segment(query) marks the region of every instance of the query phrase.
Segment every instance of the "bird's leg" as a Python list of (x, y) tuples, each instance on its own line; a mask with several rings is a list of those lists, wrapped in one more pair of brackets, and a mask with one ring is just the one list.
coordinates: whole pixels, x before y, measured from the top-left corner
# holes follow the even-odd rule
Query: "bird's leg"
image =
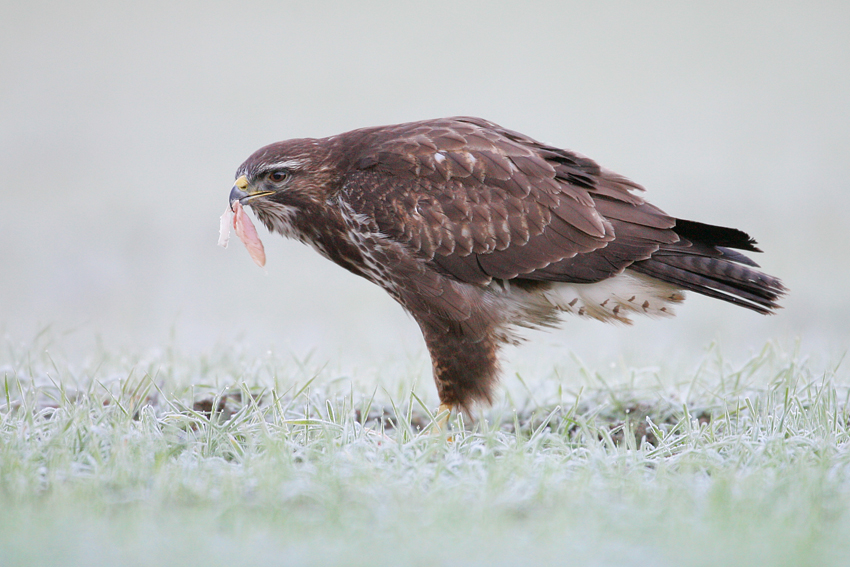
[(497, 336), (466, 336), (461, 329), (447, 330), (419, 322), (432, 360), (435, 383), (441, 404), (438, 411), (438, 415), (445, 413), (444, 417), (436, 418), (434, 426), (440, 431), (445, 431), (451, 411), (456, 408), (469, 414), (470, 407), (476, 402), (490, 403), (493, 389), (498, 375), (498, 361), (497, 354), (499, 341)]
[(436, 434), (444, 433), (447, 429), (448, 423), (452, 410), (452, 406), (444, 403), (441, 403), (435, 415), (435, 420), (431, 431)]

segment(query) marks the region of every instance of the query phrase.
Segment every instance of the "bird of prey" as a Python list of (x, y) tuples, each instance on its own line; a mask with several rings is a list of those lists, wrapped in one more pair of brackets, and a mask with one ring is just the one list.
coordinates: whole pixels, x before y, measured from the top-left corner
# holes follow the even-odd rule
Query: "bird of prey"
[(754, 240), (741, 230), (674, 218), (641, 198), (642, 187), (575, 152), (548, 145), (480, 118), (456, 117), (361, 129), (321, 139), (296, 139), (274, 143), (257, 150), (238, 169), (229, 200), (250, 206), (268, 230), (305, 242), (331, 261), (385, 289), (418, 323), (430, 354), (442, 410), (469, 410), (475, 402), (490, 403), (499, 372), (498, 350), (502, 344), (519, 342), (517, 328), (553, 327), (563, 312), (613, 322), (629, 323), (630, 315), (671, 316), (671, 304), (681, 301), (686, 289), (766, 314), (778, 308), (777, 299), (786, 291), (779, 279), (756, 270), (757, 264), (737, 250), (759, 252)]

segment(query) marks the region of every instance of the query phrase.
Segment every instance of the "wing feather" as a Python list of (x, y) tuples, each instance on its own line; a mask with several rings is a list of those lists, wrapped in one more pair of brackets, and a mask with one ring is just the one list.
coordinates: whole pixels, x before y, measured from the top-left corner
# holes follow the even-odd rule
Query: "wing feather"
[(399, 241), (440, 272), (463, 282), (485, 284), (493, 278), (590, 282), (605, 279), (637, 261), (649, 258), (662, 245), (679, 241), (672, 229), (676, 221), (634, 194), (641, 186), (599, 167), (595, 162), (578, 154), (552, 147), (480, 119), (458, 118), (407, 124), (352, 133), (367, 138), (369, 143), (349, 144), (361, 152), (350, 160), (352, 167), (345, 173), (341, 195), (354, 211), (373, 218), (379, 231)]

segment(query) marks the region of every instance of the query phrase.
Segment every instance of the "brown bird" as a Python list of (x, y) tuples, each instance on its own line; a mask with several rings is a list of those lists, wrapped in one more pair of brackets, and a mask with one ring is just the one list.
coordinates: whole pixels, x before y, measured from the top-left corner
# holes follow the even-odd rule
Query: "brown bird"
[(295, 139), (271, 144), (255, 152), (239, 167), (229, 201), (249, 205), (269, 230), (311, 245), (326, 258), (384, 288), (418, 322), (431, 357), (442, 410), (456, 408), (468, 412), (473, 402), (491, 402), (499, 371), (498, 350), (502, 344), (518, 342), (517, 327), (553, 327), (562, 312), (606, 321), (629, 323), (630, 314), (672, 315), (671, 304), (681, 301), (686, 289), (767, 314), (778, 308), (777, 300), (786, 291), (780, 280), (752, 268), (758, 265), (738, 250), (759, 252), (754, 240), (742, 231), (671, 217), (636, 194), (644, 188), (575, 152), (553, 147), (479, 118), (457, 117), (356, 130), (323, 139)]

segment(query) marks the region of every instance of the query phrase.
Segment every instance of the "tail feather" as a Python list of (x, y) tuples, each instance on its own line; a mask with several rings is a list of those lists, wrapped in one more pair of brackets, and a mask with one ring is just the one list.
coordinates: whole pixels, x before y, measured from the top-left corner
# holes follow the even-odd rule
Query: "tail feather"
[(687, 221), (678, 220), (673, 230), (681, 237), (678, 243), (662, 245), (649, 259), (633, 263), (629, 269), (685, 289), (742, 306), (763, 314), (768, 314), (779, 308), (778, 300), (787, 291), (779, 279), (751, 268), (758, 265), (748, 257), (730, 248), (752, 251), (759, 251), (754, 240), (742, 231)]
[(758, 267), (760, 265), (747, 256), (735, 250), (725, 247), (717, 246), (716, 249), (721, 252), (722, 256), (723, 257), (734, 262), (754, 267)]

